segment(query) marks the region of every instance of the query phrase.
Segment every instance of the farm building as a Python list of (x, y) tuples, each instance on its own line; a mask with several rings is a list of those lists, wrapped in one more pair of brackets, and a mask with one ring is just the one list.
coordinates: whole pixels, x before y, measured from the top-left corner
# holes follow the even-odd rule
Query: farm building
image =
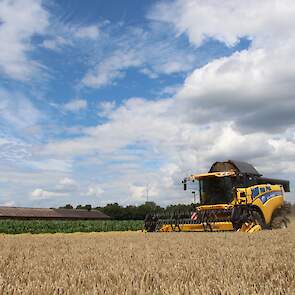
[(111, 218), (109, 216), (97, 210), (93, 210), (87, 211), (89, 210), (65, 209), (58, 209), (36, 208), (32, 208), (10, 207), (0, 207), (0, 219), (51, 219), (74, 220), (106, 220)]

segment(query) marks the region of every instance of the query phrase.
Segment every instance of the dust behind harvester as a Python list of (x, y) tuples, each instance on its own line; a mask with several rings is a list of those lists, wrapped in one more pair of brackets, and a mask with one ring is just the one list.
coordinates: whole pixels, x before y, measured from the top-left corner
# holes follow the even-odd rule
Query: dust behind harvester
[(145, 230), (149, 232), (157, 231), (161, 232), (182, 231), (234, 231), (254, 232), (264, 229), (274, 229), (287, 227), (289, 220), (287, 217), (289, 210), (288, 206), (284, 203), (284, 192), (290, 192), (289, 181), (264, 177), (250, 164), (243, 162), (229, 160), (225, 162), (217, 162), (212, 165), (208, 173), (192, 175), (183, 180), (184, 188), (186, 191), (188, 183), (195, 182), (199, 182), (200, 205), (196, 207), (195, 212), (189, 212), (185, 213), (175, 212), (169, 216), (154, 214), (147, 214), (145, 221)]

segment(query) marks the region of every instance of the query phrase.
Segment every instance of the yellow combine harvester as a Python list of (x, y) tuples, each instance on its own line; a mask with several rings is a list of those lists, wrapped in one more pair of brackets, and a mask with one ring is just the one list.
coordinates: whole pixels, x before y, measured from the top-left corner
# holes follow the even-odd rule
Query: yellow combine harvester
[(194, 231), (232, 231), (255, 232), (264, 229), (286, 228), (289, 221), (287, 217), (289, 210), (288, 206), (284, 202), (284, 192), (290, 192), (289, 181), (285, 180), (262, 177), (252, 165), (244, 162), (234, 161), (230, 160), (226, 162), (218, 162), (214, 163), (208, 173), (188, 176), (183, 181), (185, 191), (187, 188), (187, 183), (199, 181), (200, 205), (196, 207), (195, 212), (185, 213), (174, 213), (169, 216), (154, 214), (147, 215), (145, 222), (145, 230), (149, 232)]

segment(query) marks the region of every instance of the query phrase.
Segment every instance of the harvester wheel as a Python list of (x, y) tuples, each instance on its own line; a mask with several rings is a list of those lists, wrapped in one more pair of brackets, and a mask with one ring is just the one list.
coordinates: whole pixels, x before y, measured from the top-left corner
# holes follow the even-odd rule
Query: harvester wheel
[(271, 222), (271, 228), (274, 229), (282, 229), (287, 228), (288, 224), (287, 219), (282, 216), (277, 216), (273, 218)]
[(259, 212), (255, 211), (252, 211), (252, 215), (253, 221), (257, 224), (261, 226), (261, 229), (266, 229), (266, 226), (264, 220)]

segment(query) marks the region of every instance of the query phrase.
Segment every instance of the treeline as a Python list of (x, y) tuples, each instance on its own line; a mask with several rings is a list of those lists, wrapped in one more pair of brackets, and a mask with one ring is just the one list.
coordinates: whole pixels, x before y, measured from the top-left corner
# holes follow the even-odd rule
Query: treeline
[[(124, 207), (116, 203), (107, 204), (106, 206), (102, 207), (93, 207), (90, 205), (79, 205), (75, 208), (70, 204), (58, 208), (69, 209), (96, 210), (98, 210), (108, 215), (113, 219), (118, 220), (144, 220), (145, 216), (149, 213), (170, 214), (173, 212), (177, 212), (181, 213), (186, 212), (192, 212), (198, 204), (184, 204), (170, 205), (164, 208), (160, 206), (153, 202), (147, 202), (143, 204), (138, 206), (129, 205)], [(295, 216), (295, 204), (289, 204), (291, 213)]]
[[(195, 210), (196, 204), (190, 204), (188, 205), (184, 204), (170, 205), (165, 208), (160, 206), (153, 202), (146, 202), (143, 204), (138, 206), (130, 205), (125, 207), (120, 205), (116, 203), (107, 204), (106, 206), (102, 207), (93, 207), (90, 205), (78, 205), (75, 209), (91, 210), (98, 210), (108, 215), (113, 219), (118, 220), (144, 220), (145, 216), (149, 213), (170, 214), (173, 212), (191, 212)], [(58, 207), (61, 209), (74, 209), (72, 205), (68, 204), (63, 207)]]

